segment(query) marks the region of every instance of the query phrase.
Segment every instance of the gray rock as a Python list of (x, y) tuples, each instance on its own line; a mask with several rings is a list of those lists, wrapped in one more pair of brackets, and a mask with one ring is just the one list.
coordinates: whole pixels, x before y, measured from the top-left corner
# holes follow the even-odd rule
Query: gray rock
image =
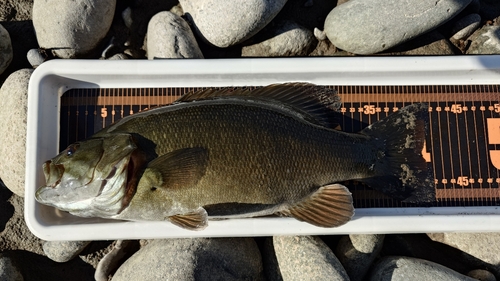
[(2, 253), (0, 253), (0, 280), (16, 281), (20, 281), (24, 280), (24, 278), (15, 264), (9, 256)]
[(274, 236), (273, 241), (274, 247), (277, 259), (283, 280), (287, 281), (292, 280), (349, 280), (349, 278), (339, 261), (330, 249), (319, 237), (313, 236)]
[(369, 280), (374, 281), (402, 281), (413, 280), (418, 281), (420, 280), (425, 281), (429, 280), (438, 281), (474, 281), (475, 279), (461, 274), (455, 271), (436, 263), (421, 259), (405, 257), (392, 256), (394, 257), (384, 257), (376, 264), (372, 270), (371, 276)]
[(337, 246), (335, 253), (339, 260), (342, 264), (350, 278), (351, 281), (358, 281), (363, 280), (363, 278), (368, 271), (371, 265), (380, 252), (382, 248), (385, 235), (382, 234), (378, 235), (366, 234), (368, 235), (351, 235), (342, 237)]
[(152, 17), (148, 25), (147, 38), (147, 55), (148, 59), (170, 58), (193, 58), (200, 59), (204, 58), (202, 53), (190, 28), (188, 23), (179, 16), (171, 12), (165, 11), (159, 13)]
[(33, 24), (35, 28), (37, 39), (40, 47), (47, 49), (51, 49), (55, 55), (61, 58), (69, 58), (82, 57), (86, 55), (97, 46), (107, 33), (111, 25), (115, 10), (116, 0), (62, 0), (58, 1), (42, 0), (36, 0), (33, 6)]
[(0, 108), (4, 109), (0, 111), (0, 144), (0, 163), (4, 163), (0, 172), (0, 176), (6, 187), (16, 194), (23, 197), (24, 195), (26, 144), (27, 103), (28, 85), (30, 77), (33, 71), (32, 69), (21, 69), (11, 74), (6, 80), (0, 89)]
[(327, 39), (326, 34), (324, 31), (317, 28), (314, 28), (313, 33), (317, 40), (322, 41)]
[(0, 26), (0, 74), (4, 72), (11, 62), (13, 58), (13, 53), (10, 35), (9, 34), (7, 30), (1, 25)]
[(480, 25), (481, 21), (481, 18), (479, 14), (470, 14), (466, 16), (455, 22), (455, 23), (452, 28), (452, 39), (457, 40), (463, 40), (470, 36), (475, 30), (477, 30)]
[(192, 23), (197, 34), (205, 40), (215, 46), (225, 48), (243, 42), (254, 35), (268, 24), (284, 6), (287, 0), (244, 0), (230, 1), (208, 0), (179, 0), (185, 14)]
[(467, 54), (500, 54), (500, 26), (484, 26), (472, 34), (469, 38), (472, 42), (466, 53)]
[(269, 57), (292, 56), (306, 56), (313, 50), (316, 45), (317, 41), (313, 33), (313, 32), (298, 24), (292, 21), (286, 21), (278, 23), (271, 31), (269, 35), (266, 35), (271, 38), (252, 45), (246, 46), (242, 48), (242, 57)]
[(432, 30), (434, 31), (429, 32), (414, 39), (397, 46), (380, 54), (399, 55), (455, 55), (455, 49), (451, 43), (440, 33), (436, 30)]
[(123, 262), (128, 257), (132, 254), (138, 250), (139, 242), (135, 240), (117, 240), (112, 250), (105, 255), (99, 262), (96, 268), (94, 277), (96, 281), (108, 281), (109, 277)]
[(496, 265), (500, 265), (500, 255), (497, 254), (500, 252), (500, 233), (434, 233), (432, 234), (426, 234), (433, 240), (451, 246), (471, 255), (481, 260), (490, 264)]
[(15, 21), (26, 21), (31, 20), (32, 16), (31, 17), (32, 12), (33, 0), (1, 0), (2, 5), (0, 9), (0, 22)]
[(374, 54), (390, 48), (414, 38), (439, 26), (453, 17), (469, 4), (471, 0), (443, 0), (439, 1), (431, 0), (412, 1), (404, 0), (390, 0), (386, 1), (370, 0), (352, 0), (333, 9), (325, 20), (325, 31), (330, 41), (339, 48), (357, 54)]
[(471, 277), (480, 281), (495, 281), (497, 280), (494, 275), (490, 272), (486, 270), (480, 269), (475, 269), (477, 270), (473, 270), (467, 273), (467, 276)]
[(194, 238), (192, 239), (179, 239), (153, 240), (137, 252), (122, 265), (113, 276), (113, 281), (150, 280), (262, 280), (263, 276), (262, 260), (256, 242), (251, 238)]
[(35, 68), (37, 67), (45, 61), (45, 59), (44, 55), (41, 54), (39, 49), (30, 49), (27, 54), (27, 58), (28, 62), (33, 66), (31, 67)]
[(129, 58), (126, 54), (122, 53), (118, 53), (106, 59), (109, 60), (122, 60), (129, 59)]
[(88, 245), (92, 241), (47, 241), (43, 244), (43, 248), (45, 255), (54, 261), (59, 262), (66, 262), (71, 260), (80, 254)]

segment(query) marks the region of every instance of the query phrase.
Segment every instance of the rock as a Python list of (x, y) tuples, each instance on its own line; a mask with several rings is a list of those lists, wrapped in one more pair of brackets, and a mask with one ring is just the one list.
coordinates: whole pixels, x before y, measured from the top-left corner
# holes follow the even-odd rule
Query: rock
[(94, 277), (96, 281), (108, 281), (109, 275), (116, 271), (122, 263), (134, 253), (138, 250), (139, 246), (138, 241), (134, 240), (118, 240), (111, 251), (108, 253), (100, 260), (96, 269)]
[(292, 21), (284, 21), (275, 26), (266, 37), (270, 37), (270, 38), (261, 42), (252, 45), (246, 46), (242, 48), (242, 57), (268, 57), (291, 56), (306, 56), (313, 50), (316, 45), (317, 41), (314, 36), (313, 32)]
[(231, 46), (242, 42), (253, 36), (268, 24), (284, 6), (287, 0), (241, 0), (229, 1), (207, 0), (181, 0), (179, 1), (186, 16), (193, 24), (194, 29), (198, 35), (211, 44), (222, 48)]
[(385, 235), (382, 234), (378, 235), (366, 234), (368, 235), (351, 235), (342, 237), (337, 246), (335, 253), (339, 260), (342, 264), (350, 278), (351, 281), (363, 280), (363, 278), (368, 271), (371, 265), (380, 252), (382, 248)]
[(66, 262), (71, 260), (80, 254), (83, 250), (83, 249), (89, 245), (91, 241), (47, 241), (43, 244), (43, 248), (45, 255), (54, 261), (59, 262)]
[(132, 9), (129, 7), (127, 7), (127, 8), (123, 10), (121, 15), (126, 27), (129, 29), (131, 28), (133, 22), (132, 15)]
[(33, 2), (33, 0), (3, 0), (2, 5), (0, 9), (0, 22), (13, 21), (24, 21), (31, 20), (32, 16), (31, 17)]
[(436, 263), (421, 259), (406, 257), (400, 257), (397, 256), (393, 257), (384, 257), (376, 264), (372, 270), (370, 281), (390, 281), (423, 280), (446, 281), (474, 281), (475, 279), (461, 274), (448, 268)]
[(41, 53), (39, 49), (30, 49), (27, 54), (27, 59), (34, 69), (35, 68), (37, 67), (44, 62), (46, 58)]
[(70, 58), (83, 57), (96, 48), (107, 33), (111, 25), (115, 10), (116, 0), (62, 0), (58, 1), (42, 0), (36, 0), (33, 6), (33, 23), (40, 48), (51, 49), (55, 55), (61, 58)]
[(426, 234), (433, 240), (454, 247), (483, 261), (495, 265), (500, 265), (500, 255), (497, 254), (500, 252), (500, 233), (434, 233), (432, 234)]
[(113, 276), (113, 281), (148, 280), (262, 280), (263, 271), (260, 253), (256, 243), (252, 238), (194, 238), (192, 239), (177, 239), (153, 240), (137, 252), (122, 265)]
[(129, 58), (126, 54), (122, 53), (118, 53), (106, 59), (109, 60), (122, 60), (129, 59)]
[(204, 58), (202, 53), (190, 28), (188, 23), (179, 16), (171, 12), (165, 11), (159, 13), (152, 17), (148, 25), (147, 38), (147, 55), (148, 59), (170, 58), (193, 58), (200, 59)]
[(0, 280), (19, 281), (25, 280), (15, 264), (9, 256), (2, 253), (0, 253)]
[(472, 42), (466, 53), (467, 54), (500, 54), (500, 26), (484, 26), (472, 34), (469, 38)]
[(0, 163), (3, 163), (0, 173), (0, 177), (4, 183), (11, 191), (20, 196), (24, 196), (25, 164), (27, 109), (27, 99), (29, 79), (33, 71), (32, 69), (22, 69), (9, 76), (0, 89), (0, 106), (3, 110), (0, 111), (0, 144)]
[(455, 22), (455, 23), (452, 28), (452, 39), (457, 40), (463, 40), (470, 36), (475, 30), (477, 30), (480, 25), (481, 21), (481, 18), (479, 14), (470, 14), (466, 16)]
[(490, 272), (486, 270), (480, 269), (475, 269), (477, 270), (473, 270), (468, 273), (467, 272), (467, 276), (471, 277), (480, 281), (496, 281), (496, 279), (494, 275)]
[(349, 277), (337, 258), (330, 249), (319, 237), (313, 236), (274, 236), (273, 242), (277, 260), (284, 281), (291, 280), (349, 280)]
[(450, 42), (440, 33), (436, 29), (412, 40), (406, 42), (393, 48), (379, 54), (398, 55), (454, 55), (456, 50)]
[(379, 1), (375, 0), (352, 0), (333, 9), (325, 20), (325, 31), (330, 41), (338, 48), (357, 54), (374, 54), (390, 48), (412, 39), (437, 27), (453, 17), (469, 4), (471, 0), (443, 0), (439, 1), (431, 0), (412, 1), (402, 0)]
[(13, 52), (10, 35), (9, 34), (7, 30), (1, 25), (0, 26), (0, 74), (4, 72), (11, 62), (13, 58)]

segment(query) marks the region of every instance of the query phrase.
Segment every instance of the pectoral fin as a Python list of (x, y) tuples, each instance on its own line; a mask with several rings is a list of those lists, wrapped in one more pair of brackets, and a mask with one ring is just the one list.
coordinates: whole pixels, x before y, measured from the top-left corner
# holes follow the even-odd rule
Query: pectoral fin
[(330, 184), (322, 187), (306, 199), (289, 208), (288, 210), (280, 212), (279, 214), (293, 217), (299, 220), (321, 227), (337, 227), (346, 223), (351, 219), (354, 214), (353, 200), (348, 188), (340, 184)]
[(157, 184), (162, 187), (178, 189), (179, 188), (194, 186), (202, 177), (205, 173), (208, 161), (208, 151), (203, 148), (187, 148), (170, 152), (155, 159), (148, 164), (148, 169), (155, 174), (159, 174), (161, 178), (156, 180)]
[(200, 207), (195, 211), (191, 213), (175, 215), (168, 218), (169, 221), (178, 226), (190, 230), (195, 230), (197, 231), (205, 229), (208, 225), (208, 215), (205, 209)]

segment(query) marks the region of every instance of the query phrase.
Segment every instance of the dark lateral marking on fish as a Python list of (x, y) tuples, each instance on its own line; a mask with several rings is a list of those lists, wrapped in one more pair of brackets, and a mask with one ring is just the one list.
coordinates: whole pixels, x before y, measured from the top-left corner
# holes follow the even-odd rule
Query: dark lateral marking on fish
[(256, 213), (262, 211), (269, 209), (277, 205), (275, 204), (270, 204), (248, 203), (244, 203), (233, 202), (229, 203), (224, 203), (207, 205), (203, 207), (207, 212), (209, 216), (217, 217), (220, 216), (235, 216), (239, 215)]

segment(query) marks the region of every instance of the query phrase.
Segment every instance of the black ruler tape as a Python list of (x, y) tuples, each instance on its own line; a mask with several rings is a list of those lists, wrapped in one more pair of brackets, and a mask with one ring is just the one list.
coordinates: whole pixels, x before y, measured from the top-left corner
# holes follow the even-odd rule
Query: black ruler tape
[[(423, 85), (421, 86), (331, 86), (339, 92), (342, 102), (340, 121), (341, 130), (349, 132), (358, 132), (368, 125), (381, 119), (409, 104), (423, 102), (429, 105), (429, 127), (426, 133), (426, 145), (423, 154), (434, 174), (437, 200), (434, 206), (495, 206), (500, 204), (500, 85)], [(61, 99), (60, 138), (60, 150), (76, 141), (87, 137), (106, 126), (128, 115), (173, 102), (183, 94), (197, 89), (193, 88), (142, 88), (138, 89), (125, 88), (121, 89), (73, 89), (66, 92)], [(347, 183), (353, 194), (355, 206), (359, 208), (374, 207), (405, 207), (410, 206), (378, 193), (359, 183)]]

